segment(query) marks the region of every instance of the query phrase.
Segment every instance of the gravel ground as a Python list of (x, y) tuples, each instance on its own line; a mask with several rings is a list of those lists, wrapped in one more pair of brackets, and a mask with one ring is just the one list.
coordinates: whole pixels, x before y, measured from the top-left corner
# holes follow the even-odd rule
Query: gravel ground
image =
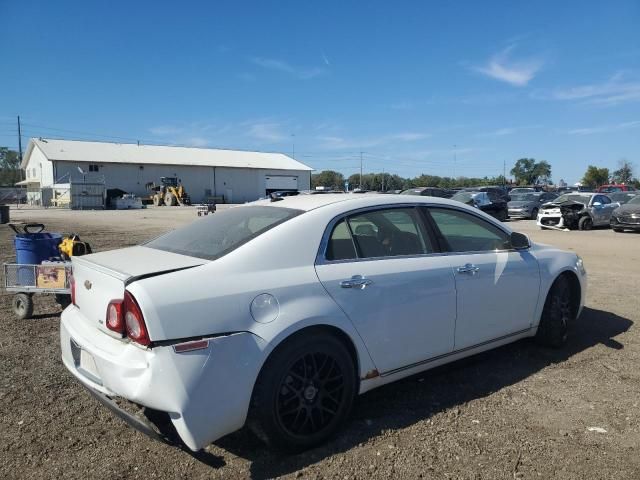
[[(59, 310), (51, 297), (37, 297), (36, 316), (32, 320), (16, 321), (10, 309), (11, 296), (2, 292), (0, 302), (0, 478), (114, 479), (119, 478), (349, 478), (460, 478), (485, 479), (554, 478), (571, 479), (599, 478), (640, 479), (640, 370), (640, 333), (634, 324), (640, 321), (640, 234), (617, 234), (608, 229), (585, 232), (539, 231), (531, 221), (511, 222), (514, 229), (530, 235), (533, 240), (574, 250), (583, 257), (590, 276), (587, 307), (574, 327), (567, 347), (556, 351), (543, 349), (526, 340), (401, 381), (361, 396), (345, 429), (327, 445), (299, 455), (285, 456), (272, 453), (246, 431), (237, 432), (215, 443), (198, 456), (154, 442), (125, 425), (90, 397), (63, 368), (58, 347)], [(78, 233), (98, 251), (133, 245), (195, 218), (194, 209), (180, 207), (119, 212), (81, 212), (33, 210), (12, 210), (12, 220), (44, 221), (51, 231)], [(12, 233), (8, 228), (0, 228), (0, 261), (13, 261)]]

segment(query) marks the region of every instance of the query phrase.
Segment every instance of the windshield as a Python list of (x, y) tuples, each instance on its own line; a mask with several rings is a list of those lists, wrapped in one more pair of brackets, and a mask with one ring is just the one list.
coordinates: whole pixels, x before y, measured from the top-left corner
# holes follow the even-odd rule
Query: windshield
[(511, 201), (527, 202), (531, 202), (536, 201), (539, 199), (540, 195), (538, 195), (531, 193), (521, 193), (519, 194), (512, 194), (511, 197)]
[(559, 203), (570, 201), (579, 202), (579, 203), (588, 204), (591, 197), (591, 195), (581, 194), (564, 194), (553, 201)]
[(474, 198), (474, 194), (473, 194), (469, 192), (460, 192), (456, 194), (450, 199), (455, 200), (463, 203), (467, 203), (469, 202)]
[(628, 201), (627, 203), (630, 204), (636, 205), (640, 205), (640, 196), (635, 196), (635, 197)]
[(302, 213), (302, 211), (287, 208), (260, 206), (248, 206), (231, 208), (205, 217), (186, 226), (172, 231), (157, 238), (144, 245), (147, 247), (199, 258), (214, 260), (223, 256), (247, 242), (274, 227)]
[(423, 189), (418, 188), (416, 189), (409, 189), (402, 192), (401, 193), (401, 194), (406, 195), (421, 195)]

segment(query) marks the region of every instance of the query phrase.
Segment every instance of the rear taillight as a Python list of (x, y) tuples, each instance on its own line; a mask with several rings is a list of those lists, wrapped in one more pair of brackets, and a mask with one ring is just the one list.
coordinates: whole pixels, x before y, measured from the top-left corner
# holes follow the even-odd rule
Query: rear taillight
[(106, 320), (106, 324), (107, 328), (115, 332), (125, 335), (125, 329), (123, 313), (123, 300), (115, 300), (110, 302), (107, 309)]
[(109, 303), (106, 314), (106, 324), (107, 328), (124, 336), (128, 336), (132, 341), (145, 346), (149, 345), (150, 341), (142, 313), (134, 297), (127, 291), (125, 291), (124, 300), (113, 300)]
[(127, 335), (131, 340), (142, 345), (146, 346), (151, 343), (144, 320), (142, 313), (134, 297), (126, 290), (123, 306), (124, 322)]
[(76, 293), (75, 288), (76, 286), (74, 277), (71, 273), (69, 280), (70, 288), (71, 302), (74, 306), (78, 306), (76, 304)]

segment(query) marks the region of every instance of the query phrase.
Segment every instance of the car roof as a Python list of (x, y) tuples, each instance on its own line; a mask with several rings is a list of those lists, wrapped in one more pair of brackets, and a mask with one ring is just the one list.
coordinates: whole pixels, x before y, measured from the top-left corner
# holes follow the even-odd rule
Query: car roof
[(460, 202), (438, 197), (418, 196), (410, 196), (398, 194), (379, 195), (374, 193), (365, 193), (363, 194), (334, 194), (312, 195), (301, 195), (284, 197), (280, 201), (260, 200), (243, 205), (256, 205), (269, 206), (307, 211), (338, 203), (349, 203), (348, 208), (345, 204), (345, 209), (391, 204), (414, 203), (452, 205), (459, 206)]

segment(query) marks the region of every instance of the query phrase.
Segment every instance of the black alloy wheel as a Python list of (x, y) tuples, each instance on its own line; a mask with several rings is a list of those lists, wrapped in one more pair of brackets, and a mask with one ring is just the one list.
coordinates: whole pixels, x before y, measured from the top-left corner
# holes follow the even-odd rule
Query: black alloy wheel
[(320, 331), (307, 334), (298, 334), (287, 340), (274, 351), (263, 367), (255, 386), (248, 419), (248, 425), (258, 437), (271, 446), (289, 451), (302, 451), (324, 442), (334, 434), (349, 414), (357, 389), (357, 375), (354, 361), (344, 343), (336, 336)]
[(555, 348), (559, 348), (566, 343), (568, 336), (568, 327), (573, 318), (572, 306), (571, 289), (568, 281), (565, 277), (561, 276), (553, 284), (547, 297), (536, 336), (536, 340), (543, 345)]
[(308, 353), (295, 361), (283, 378), (279, 386), (276, 407), (277, 420), (285, 431), (292, 435), (313, 435), (326, 428), (337, 415), (344, 395), (345, 385), (345, 377), (336, 359), (325, 353)]

